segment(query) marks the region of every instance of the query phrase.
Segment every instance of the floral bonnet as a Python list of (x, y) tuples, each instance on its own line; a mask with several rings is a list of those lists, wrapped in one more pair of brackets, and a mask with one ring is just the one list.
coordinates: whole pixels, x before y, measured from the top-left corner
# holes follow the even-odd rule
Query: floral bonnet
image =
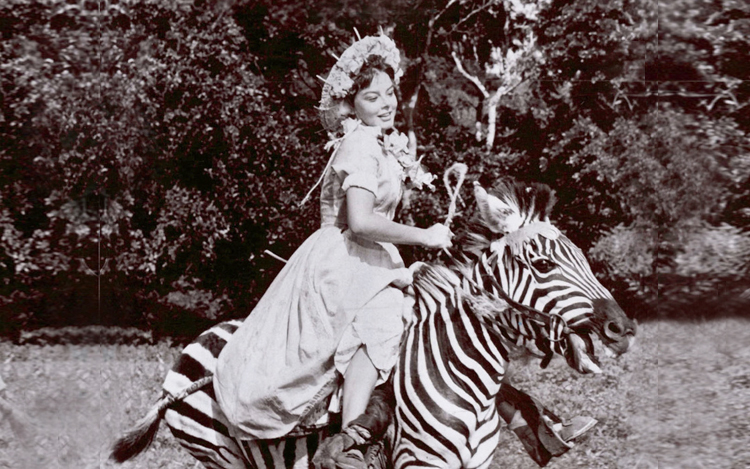
[(368, 36), (357, 41), (343, 52), (325, 79), (319, 107), (320, 118), (323, 125), (329, 131), (339, 130), (341, 123), (346, 116), (347, 110), (342, 106), (354, 83), (353, 79), (359, 72), (368, 57), (374, 55), (382, 57), (387, 65), (394, 69), (394, 81), (396, 85), (403, 72), (400, 67), (400, 54), (395, 42), (381, 32), (379, 36)]

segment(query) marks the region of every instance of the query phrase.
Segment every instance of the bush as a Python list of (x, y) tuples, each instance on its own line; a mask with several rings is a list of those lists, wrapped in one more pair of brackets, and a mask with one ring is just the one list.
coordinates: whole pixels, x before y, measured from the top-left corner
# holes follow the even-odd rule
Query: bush
[(738, 314), (743, 316), (750, 301), (745, 295), (750, 286), (750, 234), (728, 224), (714, 226), (703, 223), (697, 223), (661, 236), (654, 232), (649, 232), (621, 225), (599, 240), (590, 253), (592, 258), (604, 266), (605, 281), (615, 286), (616, 293), (638, 305), (644, 305), (649, 309), (638, 314), (643, 317), (654, 316), (705, 318)]
[[(712, 227), (748, 225), (750, 186), (745, 85), (720, 75), (739, 76), (742, 18), (736, 18), (732, 4), (670, 9), (663, 63), (689, 62), (711, 84), (680, 84), (671, 99), (657, 103), (642, 80), (654, 33), (652, 0), (534, 4), (491, 2), (479, 8), (471, 2), (433, 3), (416, 10), (412, 1), (353, 3), (345, 8), (294, 1), (219, 1), (173, 2), (166, 0), (91, 2), (13, 0), (0, 4), (0, 331), (17, 336), (22, 329), (66, 325), (134, 325), (165, 333), (195, 334), (206, 322), (246, 315), (283, 264), (263, 253), (268, 250), (286, 258), (317, 226), (317, 204), (297, 205), (324, 167), (323, 135), (314, 108), (321, 89), (314, 75), (325, 73), (355, 24), (367, 35), (388, 24), (404, 53), (403, 118), (418, 135), (425, 166), (437, 174), (457, 160), (470, 166), (470, 178), (493, 180), (502, 176), (548, 183), (558, 192), (557, 220), (576, 244), (591, 251), (615, 289), (647, 303), (686, 284), (705, 294), (737, 277), (741, 267), (698, 269), (702, 262), (686, 253), (714, 250), (745, 235), (725, 233), (710, 246), (687, 235), (693, 219)], [(491, 151), (479, 142), (488, 131), (490, 100), (458, 70), (452, 54), (459, 52), (468, 73), (483, 77), (485, 91), (503, 88), (497, 70), (521, 43), (531, 48), (513, 67), (521, 82), (497, 104), (497, 138)], [(424, 227), (444, 218), (449, 200), (441, 187), (433, 194), (412, 194), (400, 219)], [(705, 35), (708, 42), (682, 48), (680, 20), (687, 18), (720, 18), (683, 34), (688, 39)], [(404, 248), (406, 261), (438, 259), (438, 254), (417, 248)], [(470, 212), (472, 201), (468, 184), (460, 210)], [(700, 100), (679, 100), (681, 95), (699, 91)], [(700, 51), (717, 49), (716, 61)], [(453, 225), (460, 230), (460, 212)]]
[[(191, 321), (190, 317), (212, 319), (244, 314), (281, 264), (258, 256), (266, 247), (286, 256), (314, 226), (314, 203), (299, 210), (296, 205), (321, 168), (321, 136), (312, 131), (317, 125), (313, 111), (291, 112), (269, 97), (262, 78), (250, 71), (254, 58), (240, 27), (225, 9), (156, 0), (84, 10), (63, 1), (45, 3), (17, 1), (0, 8), (4, 39), (0, 51), (0, 79), (4, 92), (0, 130), (0, 229), (4, 230), (0, 243), (0, 302), (15, 304), (10, 323), (26, 322), (28, 326), (76, 324), (135, 325)], [(193, 278), (202, 278), (203, 286), (196, 285)]]
[(749, 302), (741, 296), (750, 286), (750, 234), (728, 224), (722, 224), (717, 226), (701, 225), (679, 232), (675, 244), (680, 247), (674, 258), (673, 268), (660, 276), (660, 313), (670, 315), (684, 315), (687, 310), (693, 315), (708, 317), (736, 314), (745, 314)]

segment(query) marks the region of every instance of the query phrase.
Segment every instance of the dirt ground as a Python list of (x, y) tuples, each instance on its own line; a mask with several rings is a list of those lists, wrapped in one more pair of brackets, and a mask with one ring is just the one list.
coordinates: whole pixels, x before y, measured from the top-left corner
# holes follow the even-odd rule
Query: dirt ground
[[(746, 443), (750, 430), (750, 320), (724, 319), (707, 322), (653, 322), (642, 324), (635, 349), (619, 359), (603, 359), (603, 375), (582, 377), (566, 368), (562, 360), (556, 358), (547, 370), (540, 370), (536, 361), (514, 363), (510, 372), (516, 385), (536, 396), (563, 417), (591, 415), (600, 421), (570, 452), (549, 464), (548, 468), (728, 468), (750, 468), (750, 446)], [(0, 371), (7, 385), (4, 397), (29, 416), (29, 436), (22, 438), (12, 432), (8, 420), (0, 422), (0, 466), (15, 469), (60, 468), (115, 468), (107, 459), (109, 445), (124, 430), (145, 414), (159, 393), (160, 384), (180, 349), (164, 344), (151, 346), (18, 346), (0, 342)], [(199, 464), (182, 450), (164, 427), (151, 448), (135, 460), (119, 467), (152, 469), (200, 468)], [(537, 467), (524, 453), (519, 442), (508, 432), (504, 432), (491, 469), (509, 468), (520, 469)]]

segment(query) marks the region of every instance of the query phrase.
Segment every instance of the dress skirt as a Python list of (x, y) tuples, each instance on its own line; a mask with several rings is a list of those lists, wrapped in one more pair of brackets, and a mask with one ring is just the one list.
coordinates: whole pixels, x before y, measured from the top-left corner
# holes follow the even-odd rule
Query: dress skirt
[(410, 276), (394, 245), (365, 240), (340, 227), (329, 225), (321, 228), (308, 238), (292, 256), (248, 317), (233, 335), (218, 358), (214, 387), (218, 403), (231, 424), (230, 432), (240, 439), (273, 439), (289, 434), (331, 395), (337, 393), (341, 378), (358, 348), (363, 346), (379, 373), (378, 385), (386, 380), (396, 361), (403, 328), (403, 312), (409, 304), (399, 287), (409, 283)]

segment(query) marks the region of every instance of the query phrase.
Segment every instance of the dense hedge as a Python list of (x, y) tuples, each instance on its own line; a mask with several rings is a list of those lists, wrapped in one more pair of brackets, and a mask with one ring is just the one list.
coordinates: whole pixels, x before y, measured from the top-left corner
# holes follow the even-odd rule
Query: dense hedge
[(313, 206), (297, 209), (295, 203), (318, 167), (322, 137), (310, 125), (312, 112), (289, 112), (263, 88), (260, 76), (250, 72), (253, 60), (242, 32), (230, 14), (162, 1), (81, 10), (61, 2), (45, 8), (36, 2), (15, 2), (0, 13), (5, 20), (3, 48), (3, 185), (0, 221), (3, 227), (3, 302), (8, 303), (6, 327), (30, 327), (42, 325), (125, 324), (171, 329), (204, 319), (215, 320), (252, 301), (280, 265), (259, 256), (267, 247), (284, 255), (313, 225)]
[[(422, 2), (420, 10), (410, 1), (310, 5), (306, 2), (129, 0), (84, 2), (13, 0), (0, 5), (0, 333), (11, 334), (44, 326), (114, 325), (147, 328), (161, 333), (190, 334), (221, 318), (245, 316), (282, 264), (264, 253), (267, 249), (286, 258), (317, 225), (317, 204), (297, 205), (320, 172), (326, 158), (322, 148), (327, 138), (317, 122), (314, 107), (321, 86), (314, 76), (325, 73), (355, 25), (365, 35), (384, 25), (404, 51), (401, 127), (416, 131), (426, 166), (438, 173), (454, 161), (468, 162), (473, 179), (507, 176), (550, 184), (558, 192), (557, 223), (589, 253), (599, 275), (636, 316), (743, 311), (750, 258), (750, 178), (747, 50), (750, 25), (748, 6), (732, 0), (717, 6), (686, 0), (665, 7), (658, 51), (653, 0), (518, 2)], [(433, 194), (411, 194), (401, 217), (422, 227), (442, 218), (448, 199), (441, 190)], [(513, 90), (494, 102), (487, 96), (511, 81)], [(430, 253), (407, 247), (406, 259), (430, 259)], [(496, 127), (498, 137), (488, 146), (489, 123)], [(489, 121), (489, 105), (497, 112), (497, 121)]]

